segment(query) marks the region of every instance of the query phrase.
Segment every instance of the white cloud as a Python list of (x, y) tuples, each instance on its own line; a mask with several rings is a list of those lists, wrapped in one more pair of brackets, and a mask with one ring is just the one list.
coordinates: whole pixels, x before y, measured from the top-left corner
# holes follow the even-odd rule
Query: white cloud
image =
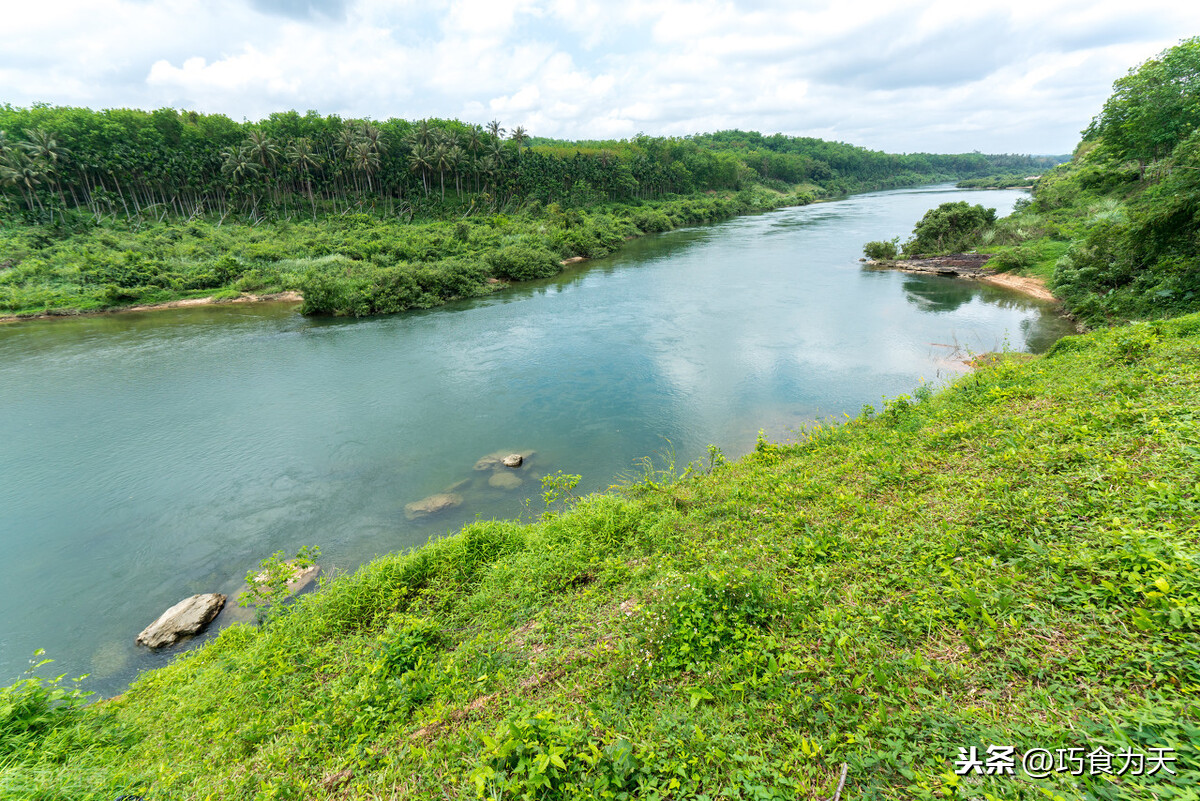
[(356, 116), (457, 117), (480, 124), (497, 115), (508, 128), (523, 124), (533, 134), (573, 138), (688, 133), (730, 127), (832, 138), (885, 150), (1066, 152), (1107, 95), (1112, 81), (1137, 63), (1189, 35), (1200, 33), (1200, 10), (1171, 0), (1149, 0), (1132, 9), (1126, 4), (1077, 0), (1012, 0), (793, 3), (782, 0), (686, 0), (606, 4), (573, 0), (406, 0), (311, 0), (297, 5), (268, 0), (69, 0), (52, 16), (26, 4), (9, 9), (0, 36), (0, 102), (145, 107), (176, 106), (254, 119), (288, 108)]

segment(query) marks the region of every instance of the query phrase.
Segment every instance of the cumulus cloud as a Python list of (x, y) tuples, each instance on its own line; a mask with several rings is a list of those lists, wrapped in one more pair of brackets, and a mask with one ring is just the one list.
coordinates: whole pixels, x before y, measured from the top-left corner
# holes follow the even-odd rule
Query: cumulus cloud
[(65, 0), (60, 13), (48, 16), (25, 4), (9, 11), (0, 38), (0, 101), (22, 105), (39, 102), (97, 107), (190, 108), (252, 119), (291, 108), (352, 116), (455, 117), (480, 124), (494, 117), (537, 135), (571, 138), (622, 137), (642, 133), (679, 135), (731, 127), (831, 138), (884, 150), (1067, 152), (1108, 93), (1113, 80), (1137, 63), (1186, 36), (1200, 33), (1200, 10), (1171, 0), (1147, 0), (1137, 7), (1096, 0), (931, 0), (790, 3), (786, 0), (687, 0), (605, 4), (577, 0), (137, 0)]

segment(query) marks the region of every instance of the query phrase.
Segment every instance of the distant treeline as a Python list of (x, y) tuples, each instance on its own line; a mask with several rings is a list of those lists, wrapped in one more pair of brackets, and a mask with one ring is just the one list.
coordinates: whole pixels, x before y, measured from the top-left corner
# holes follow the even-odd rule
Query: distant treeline
[(630, 140), (570, 142), (531, 138), (521, 126), (508, 131), (497, 121), (482, 126), (441, 119), (375, 121), (292, 111), (276, 113), (257, 123), (236, 122), (222, 115), (163, 109), (155, 111), (0, 105), (0, 214), (20, 216), (33, 223), (64, 219), (71, 209), (85, 210), (97, 221), (111, 217), (159, 220), (233, 214), (262, 219), (374, 210), (411, 217), (481, 206), (493, 210), (531, 200), (571, 207), (714, 190), (739, 190), (753, 183), (788, 192), (803, 184), (831, 194), (1015, 171), (1041, 170), (1057, 160), (1030, 156), (888, 154), (824, 140), (734, 130), (688, 137), (636, 137)]

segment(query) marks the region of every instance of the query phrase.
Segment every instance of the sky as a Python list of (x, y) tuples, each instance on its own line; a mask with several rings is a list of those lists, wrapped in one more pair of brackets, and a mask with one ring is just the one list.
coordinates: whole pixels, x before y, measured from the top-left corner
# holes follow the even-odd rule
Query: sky
[(189, 109), (252, 121), (288, 109), (377, 119), (437, 117), (524, 127), (531, 135), (570, 139), (692, 134), (732, 128), (824, 138), (891, 152), (1069, 153), (1120, 75), (1182, 39), (1200, 35), (1200, 4), (1183, 0), (897, 0), (890, 2), (779, 0), (674, 0), (594, 3), (574, 0), (63, 0), (46, 7), (28, 1), (6, 7), (0, 29), (0, 102), (24, 107), (36, 102), (96, 108)]

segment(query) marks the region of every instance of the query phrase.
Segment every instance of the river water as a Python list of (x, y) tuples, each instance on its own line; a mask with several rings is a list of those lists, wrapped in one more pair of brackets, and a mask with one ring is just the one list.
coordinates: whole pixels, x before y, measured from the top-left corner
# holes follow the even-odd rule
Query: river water
[[(167, 607), (195, 592), (225, 592), (232, 599), (217, 628), (238, 616), (232, 600), (248, 571), (273, 552), (319, 544), (325, 573), (350, 571), (375, 555), (419, 545), (475, 519), (536, 513), (542, 508), (540, 476), (558, 471), (582, 475), (581, 491), (599, 490), (630, 474), (643, 457), (685, 465), (715, 443), (730, 457), (750, 451), (760, 428), (775, 440), (815, 419), (838, 416), (956, 374), (967, 351), (1042, 350), (1071, 328), (1046, 305), (1005, 290), (963, 281), (862, 269), (861, 243), (905, 234), (928, 208), (960, 198), (1009, 211), (1020, 191), (970, 192), (943, 186), (874, 193), (638, 239), (611, 257), (580, 265), (557, 277), (428, 311), (352, 321), (302, 318), (295, 304), (228, 305), (0, 325), (0, 686), (17, 679), (38, 647), (55, 660), (42, 674), (91, 674), (85, 686), (108, 695), (179, 650), (151, 653), (132, 644), (137, 633)], [(514, 490), (490, 485), (491, 472), (472, 469), (478, 458), (497, 451), (533, 451)], [(461, 506), (412, 520), (405, 505), (454, 487)]]

